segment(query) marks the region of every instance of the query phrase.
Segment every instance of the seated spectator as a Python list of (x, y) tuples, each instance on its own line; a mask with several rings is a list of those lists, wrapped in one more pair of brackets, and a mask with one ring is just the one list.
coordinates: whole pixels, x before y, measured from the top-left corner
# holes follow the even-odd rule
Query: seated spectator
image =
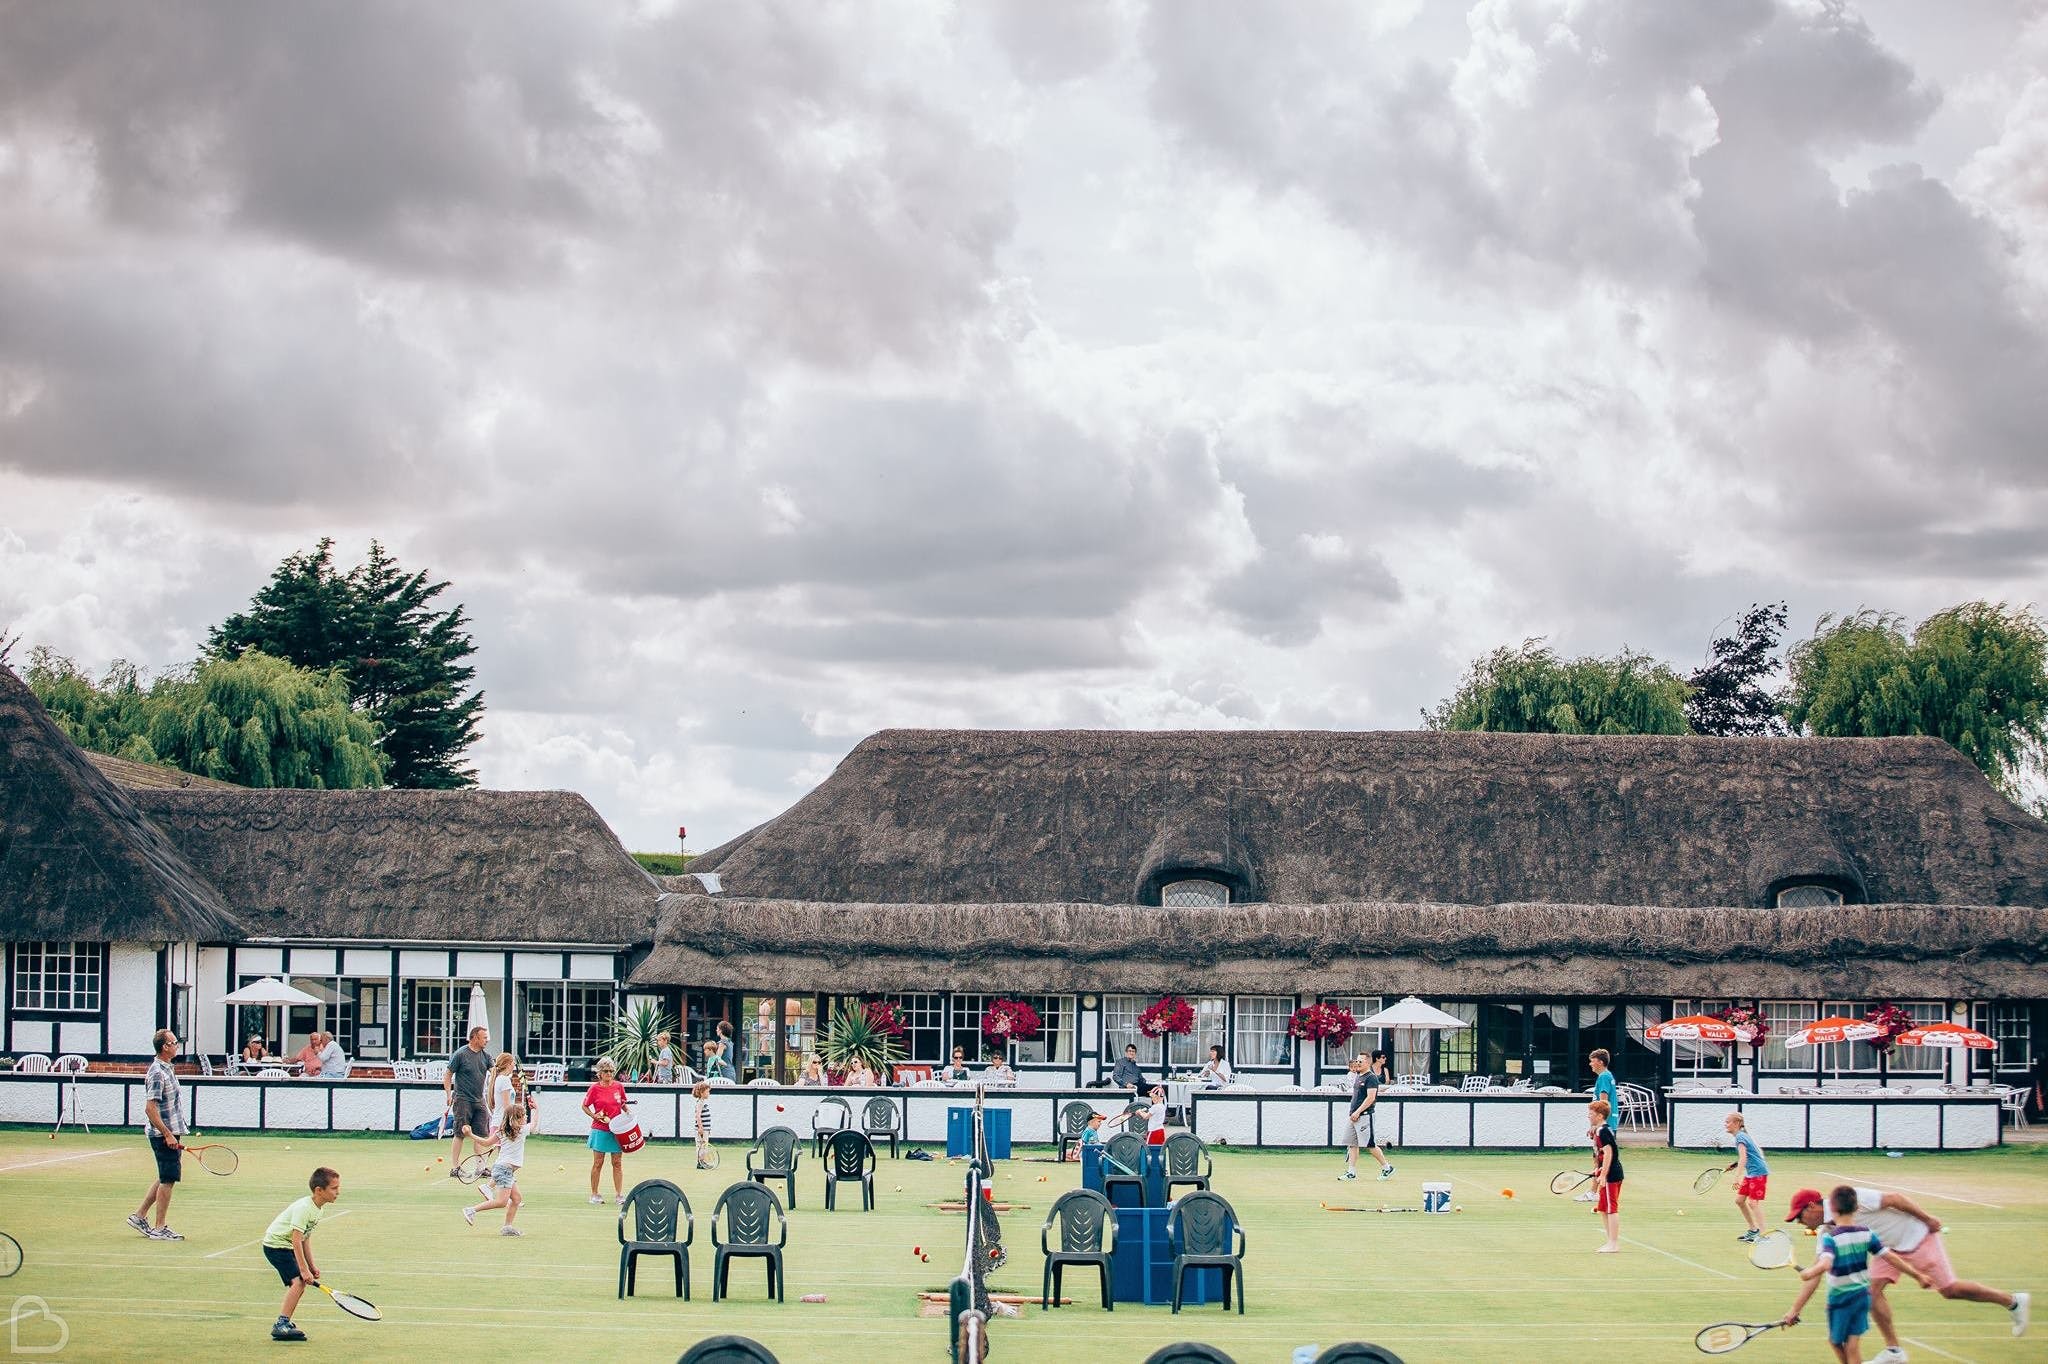
[(806, 1056), (798, 1084), (822, 1086), (828, 1082), (823, 1064), (817, 1054), (813, 1053)]
[(307, 1044), (290, 1059), (301, 1065), (303, 1075), (314, 1075), (318, 1073), (320, 1045), (324, 1040), (324, 1032), (316, 1031), (309, 1034)]
[(1138, 1051), (1135, 1043), (1127, 1043), (1124, 1048), (1124, 1054), (1116, 1063), (1111, 1078), (1111, 1084), (1115, 1087), (1125, 1088), (1133, 1093), (1145, 1093), (1150, 1087), (1138, 1063)]
[(1017, 1076), (1008, 1063), (1006, 1057), (999, 1054), (984, 1072), (982, 1078), (985, 1083), (1007, 1085), (1014, 1085), (1017, 1081)]
[(260, 1035), (251, 1034), (239, 1058), (245, 1062), (260, 1062), (267, 1058), (268, 1052), (267, 1041)]
[(849, 1064), (844, 1082), (846, 1086), (870, 1088), (878, 1086), (878, 1079), (875, 1073), (863, 1058), (856, 1056)]
[(1233, 1083), (1234, 1073), (1224, 1054), (1224, 1046), (1213, 1044), (1209, 1047), (1210, 1057), (1197, 1076), (1198, 1082), (1206, 1088), (1217, 1088)]
[(972, 1073), (969, 1067), (964, 1047), (956, 1044), (952, 1050), (952, 1059), (949, 1065), (942, 1069), (939, 1078), (948, 1082), (964, 1082), (971, 1079)]
[(344, 1080), (349, 1076), (351, 1065), (334, 1033), (322, 1033), (324, 1040), (317, 1059), (317, 1068), (309, 1069), (307, 1074), (325, 1080)]

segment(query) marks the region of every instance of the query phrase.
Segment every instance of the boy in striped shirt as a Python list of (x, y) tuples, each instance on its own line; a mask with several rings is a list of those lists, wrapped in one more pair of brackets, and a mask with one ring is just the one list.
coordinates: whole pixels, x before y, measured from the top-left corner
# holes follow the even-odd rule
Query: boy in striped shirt
[(1835, 1188), (1827, 1199), (1835, 1219), (1821, 1228), (1819, 1250), (1813, 1265), (1799, 1272), (1804, 1284), (1791, 1310), (1782, 1319), (1783, 1326), (1797, 1325), (1801, 1310), (1815, 1293), (1822, 1275), (1826, 1275), (1829, 1341), (1840, 1364), (1861, 1364), (1860, 1340), (1869, 1327), (1870, 1288), (1869, 1263), (1874, 1258), (1882, 1258), (1926, 1287), (1926, 1279), (1919, 1269), (1882, 1243), (1876, 1232), (1851, 1220), (1858, 1204), (1855, 1188), (1846, 1185)]

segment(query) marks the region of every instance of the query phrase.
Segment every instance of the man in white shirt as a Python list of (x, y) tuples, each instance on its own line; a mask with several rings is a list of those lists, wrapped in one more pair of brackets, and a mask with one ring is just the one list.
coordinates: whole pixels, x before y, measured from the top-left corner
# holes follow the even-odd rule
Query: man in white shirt
[(342, 1080), (347, 1078), (350, 1070), (350, 1064), (335, 1034), (323, 1033), (324, 1040), (319, 1051), (317, 1077), (324, 1080)]
[[(2008, 1310), (2013, 1336), (2024, 1335), (2028, 1325), (2029, 1295), (2008, 1293), (1954, 1277), (1941, 1237), (1942, 1222), (1902, 1194), (1857, 1186), (1854, 1222), (1875, 1232), (1883, 1244), (1925, 1274), (1928, 1285), (1946, 1298), (1993, 1303)], [(1897, 1269), (1881, 1258), (1870, 1261), (1870, 1317), (1884, 1338), (1887, 1346), (1870, 1364), (1902, 1364), (1909, 1358), (1899, 1344), (1885, 1290), (1899, 1277)], [(1826, 1218), (1826, 1202), (1817, 1190), (1803, 1189), (1794, 1193), (1788, 1220), (1816, 1229)]]

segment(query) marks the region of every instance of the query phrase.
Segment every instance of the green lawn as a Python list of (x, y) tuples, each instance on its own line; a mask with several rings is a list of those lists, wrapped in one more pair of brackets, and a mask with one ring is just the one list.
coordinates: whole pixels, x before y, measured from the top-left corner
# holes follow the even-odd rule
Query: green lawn
[[(231, 1137), (243, 1160), (232, 1178), (190, 1177), (172, 1207), (184, 1244), (150, 1243), (122, 1224), (151, 1175), (138, 1134), (0, 1131), (0, 1226), (25, 1246), (25, 1268), (0, 1284), (0, 1307), (38, 1294), (70, 1325), (66, 1358), (244, 1359), (264, 1350), (280, 1287), (253, 1243), (317, 1163), (341, 1170), (345, 1194), (315, 1243), (328, 1280), (379, 1302), (388, 1320), (358, 1323), (313, 1294), (298, 1313), (312, 1340), (292, 1353), (310, 1359), (416, 1358), (670, 1360), (699, 1336), (733, 1331), (758, 1337), (784, 1360), (940, 1360), (945, 1324), (916, 1316), (916, 1290), (941, 1287), (961, 1262), (962, 1219), (925, 1206), (960, 1189), (960, 1165), (883, 1160), (877, 1212), (822, 1212), (820, 1175), (807, 1159), (791, 1231), (787, 1304), (765, 1303), (760, 1267), (735, 1267), (734, 1301), (711, 1303), (705, 1214), (741, 1166), (741, 1148), (727, 1145), (720, 1173), (696, 1174), (684, 1145), (629, 1156), (628, 1178), (664, 1175), (685, 1187), (700, 1217), (692, 1303), (666, 1298), (658, 1263), (642, 1275), (643, 1298), (616, 1302), (614, 1212), (585, 1203), (586, 1151), (569, 1141), (534, 1140), (522, 1240), (463, 1225), (457, 1187), (434, 1160), (446, 1147), (391, 1138)], [(1547, 1194), (1547, 1178), (1569, 1158), (1404, 1151), (1391, 1183), (1338, 1184), (1331, 1154), (1218, 1153), (1217, 1183), (1249, 1228), (1249, 1313), (1080, 1306), (993, 1324), (994, 1357), (1002, 1361), (1137, 1360), (1172, 1339), (1206, 1339), (1244, 1361), (1284, 1361), (1297, 1344), (1371, 1338), (1414, 1361), (1686, 1360), (1695, 1329), (1716, 1320), (1775, 1318), (1792, 1298), (1791, 1276), (1752, 1270), (1733, 1238), (1740, 1227), (1725, 1190), (1698, 1199), (1689, 1188), (1702, 1156), (1629, 1148), (1624, 1255), (1591, 1254), (1600, 1237), (1591, 1211)], [(1953, 1223), (1949, 1251), (1961, 1276), (2048, 1295), (2048, 1148), (1947, 1156), (1775, 1156), (1774, 1204), (1804, 1182), (1826, 1188), (1846, 1176), (1896, 1182)], [(2048, 1359), (2048, 1320), (2017, 1342), (1998, 1308), (1943, 1300), (1907, 1287), (1899, 1319), (1915, 1361)], [(1054, 1194), (1078, 1183), (1078, 1168), (1021, 1158), (998, 1169), (998, 1194), (1031, 1206), (1004, 1219), (1013, 1258), (996, 1285), (1035, 1294), (1039, 1281), (1038, 1225)], [(1325, 1213), (1318, 1203), (1416, 1203), (1421, 1180), (1450, 1178), (1465, 1212), (1449, 1217)], [(1748, 1361), (1831, 1358), (1817, 1311), (1794, 1334), (1764, 1337), (1742, 1353)]]

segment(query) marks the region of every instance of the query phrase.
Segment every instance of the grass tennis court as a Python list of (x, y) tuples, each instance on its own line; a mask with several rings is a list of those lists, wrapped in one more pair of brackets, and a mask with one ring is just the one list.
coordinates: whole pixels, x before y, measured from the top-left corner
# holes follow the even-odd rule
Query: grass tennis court
[[(882, 1160), (876, 1212), (822, 1211), (821, 1175), (806, 1155), (789, 1239), (787, 1304), (766, 1303), (759, 1263), (735, 1266), (731, 1302), (712, 1304), (707, 1214), (719, 1191), (742, 1172), (742, 1147), (724, 1143), (721, 1171), (694, 1172), (688, 1144), (666, 1143), (627, 1158), (627, 1178), (664, 1176), (685, 1188), (699, 1219), (690, 1304), (666, 1296), (663, 1264), (644, 1262), (639, 1300), (616, 1301), (615, 1210), (585, 1203), (588, 1154), (577, 1142), (535, 1138), (522, 1179), (524, 1239), (500, 1238), (496, 1213), (464, 1225), (463, 1194), (435, 1160), (447, 1147), (389, 1137), (226, 1137), (242, 1157), (231, 1178), (189, 1173), (171, 1209), (185, 1243), (151, 1243), (123, 1224), (150, 1178), (150, 1159), (137, 1132), (48, 1133), (0, 1131), (0, 1226), (26, 1249), (21, 1273), (0, 1283), (0, 1304), (13, 1316), (23, 1295), (41, 1296), (70, 1328), (66, 1360), (159, 1357), (242, 1359), (271, 1350), (311, 1359), (548, 1357), (626, 1361), (671, 1360), (700, 1336), (732, 1331), (757, 1337), (785, 1361), (944, 1358), (944, 1321), (917, 1317), (916, 1290), (941, 1287), (962, 1263), (962, 1219), (925, 1206), (960, 1192), (961, 1165)], [(1217, 1151), (1215, 1187), (1239, 1209), (1248, 1230), (1248, 1314), (1089, 1304), (1093, 1280), (1069, 1276), (1073, 1307), (993, 1322), (992, 1357), (1000, 1361), (1139, 1360), (1172, 1339), (1209, 1340), (1242, 1361), (1285, 1361), (1295, 1345), (1370, 1338), (1411, 1361), (1693, 1360), (1692, 1333), (1719, 1319), (1772, 1320), (1791, 1303), (1795, 1281), (1748, 1265), (1728, 1189), (1697, 1198), (1690, 1187), (1706, 1156), (1628, 1147), (1622, 1255), (1591, 1254), (1602, 1237), (1589, 1207), (1549, 1196), (1546, 1183), (1577, 1156), (1396, 1151), (1396, 1179), (1339, 1184), (1335, 1154)], [(1796, 1188), (1859, 1180), (1907, 1190), (1954, 1227), (1946, 1239), (1959, 1276), (2048, 1297), (2048, 1146), (1963, 1155), (1771, 1155), (1774, 1207)], [(375, 1300), (386, 1321), (355, 1322), (312, 1293), (297, 1314), (312, 1339), (292, 1347), (268, 1341), (281, 1287), (254, 1244), (319, 1163), (342, 1172), (345, 1192), (314, 1242), (327, 1281)], [(2020, 1361), (2048, 1358), (2048, 1323), (2015, 1341), (1999, 1308), (1944, 1300), (1908, 1286), (1891, 1290), (1914, 1360)], [(1039, 1288), (1038, 1228), (1053, 1196), (1079, 1183), (1079, 1167), (1023, 1158), (998, 1165), (997, 1196), (1031, 1205), (1002, 1218), (1011, 1258), (991, 1286), (1035, 1295)], [(1448, 1217), (1325, 1213), (1317, 1204), (1415, 1204), (1422, 1180), (1449, 1178), (1465, 1211)], [(1830, 1359), (1817, 1306), (1795, 1332), (1770, 1334), (1740, 1352), (1745, 1361)], [(55, 1327), (25, 1319), (21, 1346), (53, 1341)]]

